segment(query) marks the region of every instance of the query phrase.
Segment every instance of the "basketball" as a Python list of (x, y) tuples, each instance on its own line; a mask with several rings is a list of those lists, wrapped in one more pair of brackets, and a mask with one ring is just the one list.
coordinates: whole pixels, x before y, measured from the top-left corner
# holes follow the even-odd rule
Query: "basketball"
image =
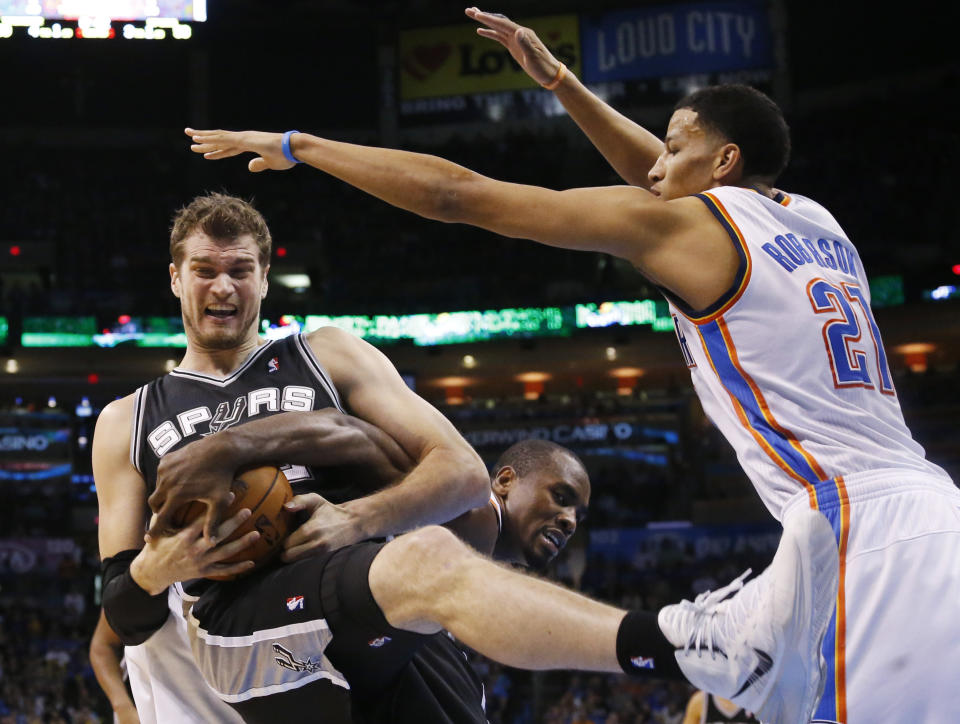
[[(256, 564), (254, 571), (278, 554), (282, 543), (292, 528), (292, 515), (282, 506), (293, 498), (291, 487), (285, 475), (277, 466), (265, 465), (244, 470), (234, 479), (231, 488), (236, 498), (223, 515), (225, 520), (245, 508), (249, 508), (253, 515), (222, 542), (233, 541), (253, 530), (259, 531), (260, 537), (254, 544), (222, 562), (229, 563), (252, 559)], [(195, 500), (182, 507), (174, 518), (174, 525), (180, 529), (206, 513), (206, 504)], [(206, 578), (220, 581), (231, 580), (243, 574), (217, 576), (211, 575)]]

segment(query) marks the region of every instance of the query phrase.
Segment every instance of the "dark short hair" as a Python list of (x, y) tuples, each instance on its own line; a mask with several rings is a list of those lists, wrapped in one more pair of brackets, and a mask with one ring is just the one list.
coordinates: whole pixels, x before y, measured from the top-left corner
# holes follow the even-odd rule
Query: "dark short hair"
[(248, 201), (228, 194), (212, 192), (197, 197), (186, 206), (177, 211), (173, 219), (170, 238), (170, 255), (175, 266), (179, 267), (183, 259), (183, 241), (198, 229), (214, 239), (235, 239), (245, 234), (250, 234), (256, 242), (260, 264), (265, 267), (270, 261), (272, 242), (271, 234), (264, 218)]
[(740, 148), (744, 166), (744, 176), (760, 178), (772, 184), (786, 167), (790, 157), (791, 148), (789, 128), (780, 109), (773, 100), (755, 88), (740, 84), (726, 84), (703, 88), (688, 95), (677, 103), (674, 110), (687, 109), (697, 112), (698, 120), (704, 127), (717, 133)]
[(495, 476), (503, 468), (508, 466), (514, 469), (518, 476), (522, 477), (537, 469), (553, 464), (554, 458), (557, 454), (567, 455), (578, 463), (582, 469), (586, 469), (581, 459), (571, 450), (554, 442), (540, 439), (527, 439), (514, 444), (501, 454), (496, 463), (493, 472)]

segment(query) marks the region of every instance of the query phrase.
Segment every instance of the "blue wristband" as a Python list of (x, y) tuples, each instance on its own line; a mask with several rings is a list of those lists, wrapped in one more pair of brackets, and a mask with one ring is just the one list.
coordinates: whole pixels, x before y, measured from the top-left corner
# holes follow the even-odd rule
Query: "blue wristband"
[(292, 134), (301, 133), (297, 130), (289, 130), (283, 134), (281, 148), (282, 146), (282, 152), (285, 158), (292, 163), (304, 163), (293, 155), (290, 145), (290, 141)]

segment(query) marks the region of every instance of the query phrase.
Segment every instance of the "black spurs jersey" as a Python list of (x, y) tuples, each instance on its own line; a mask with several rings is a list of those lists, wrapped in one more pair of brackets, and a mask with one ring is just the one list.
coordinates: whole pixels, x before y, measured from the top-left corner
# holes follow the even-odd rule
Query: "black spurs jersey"
[[(138, 389), (136, 393), (130, 461), (145, 478), (149, 494), (155, 489), (159, 460), (165, 454), (200, 438), (252, 420), (288, 411), (308, 411), (331, 407), (344, 411), (335, 387), (302, 334), (265, 343), (259, 347), (231, 374), (223, 378), (186, 370), (176, 369)], [(284, 465), (283, 469), (296, 494), (318, 492), (331, 502), (340, 503), (360, 496), (362, 492), (348, 485), (325, 486), (319, 469), (296, 465)]]

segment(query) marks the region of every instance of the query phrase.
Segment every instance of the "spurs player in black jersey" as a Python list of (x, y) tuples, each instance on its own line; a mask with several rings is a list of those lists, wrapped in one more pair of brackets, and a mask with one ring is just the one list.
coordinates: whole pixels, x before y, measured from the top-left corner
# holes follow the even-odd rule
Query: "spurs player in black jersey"
[[(245, 462), (239, 453), (219, 475), (179, 476), (172, 460), (187, 460), (225, 429), (241, 433), (261, 419), (273, 432), (250, 440), (247, 455), (302, 467), (304, 479), (317, 478), (312, 466), (353, 462), (350, 443), (335, 447), (324, 460), (310, 443), (284, 436), (280, 412), (307, 412), (331, 405), (381, 429), (414, 464), (400, 482), (368, 494), (357, 487), (335, 502), (316, 496), (308, 507), (309, 519), (287, 539), (283, 565), (201, 590), (190, 611), (193, 651), (208, 684), (249, 721), (274, 721), (279, 696), (293, 713), (321, 714), (325, 722), (350, 721), (349, 683), (375, 689), (388, 683), (396, 656), (379, 656), (380, 650), (418, 649), (422, 636), (448, 630), (466, 645), (506, 665), (533, 669), (562, 668), (678, 676), (681, 670), (698, 687), (716, 681), (721, 693), (760, 709), (809, 698), (797, 681), (779, 679), (780, 658), (791, 644), (794, 619), (812, 616), (812, 591), (799, 550), (833, 539), (811, 515), (788, 530), (762, 587), (747, 583), (735, 597), (708, 601), (712, 615), (704, 618), (701, 605), (671, 606), (657, 614), (623, 611), (497, 565), (437, 525), (486, 503), (490, 489), (482, 461), (445, 418), (408, 388), (383, 355), (350, 335), (329, 327), (278, 346), (257, 337), (260, 301), (266, 293), (271, 238), (261, 215), (239, 199), (214, 194), (197, 199), (177, 215), (171, 236), (170, 286), (181, 301), (188, 346), (176, 372), (107, 407), (99, 418), (92, 452), (100, 505), (100, 546), (104, 564), (104, 608), (109, 622), (127, 644), (147, 640), (168, 619), (167, 590), (177, 581), (250, 570), (248, 565), (221, 562), (257, 538), (256, 530), (237, 542), (216, 545), (250, 514), (247, 510), (222, 523), (234, 469)], [(763, 667), (719, 676), (698, 665), (699, 656), (673, 657), (676, 648), (712, 651), (721, 629), (746, 629), (731, 639), (723, 657), (762, 656)], [(209, 504), (205, 522), (168, 535), (173, 513), (191, 499)], [(734, 613), (738, 597), (771, 612), (762, 631)], [(306, 370), (296, 381), (270, 382), (293, 364)], [(836, 586), (836, 558), (818, 583)], [(146, 539), (147, 496), (157, 515)], [(556, 547), (551, 531), (538, 531), (539, 545)], [(387, 543), (363, 542), (407, 531)]]
[[(460, 648), (445, 634), (411, 637), (384, 624), (374, 629), (357, 625), (357, 614), (350, 620), (342, 617), (335, 632), (347, 643), (333, 643), (331, 657), (339, 661), (351, 686), (353, 720), (363, 724), (401, 724), (405, 722), (486, 722), (483, 687)], [(575, 532), (588, 507), (591, 489), (587, 471), (574, 452), (549, 441), (526, 440), (512, 446), (501, 455), (492, 469), (489, 502), (445, 525), (477, 550), (498, 560), (537, 570), (542, 569), (555, 558)], [(338, 447), (348, 442), (337, 431), (344, 422), (369, 438), (351, 437), (353, 461), (375, 471), (381, 483), (394, 484), (404, 475), (406, 463), (378, 429), (326, 412), (286, 415), (234, 428), (204, 440), (193, 449), (174, 452), (164, 462), (165, 471), (175, 466), (179, 475), (192, 478), (219, 474), (219, 466), (231, 467), (238, 456), (259, 458), (262, 454), (250, 442), (278, 431), (288, 440), (310, 441), (314, 448)], [(379, 614), (362, 591), (356, 591), (348, 606), (378, 625)], [(291, 713), (297, 703), (288, 695), (270, 698), (272, 712)], [(316, 494), (305, 494), (296, 499), (294, 506), (308, 508), (324, 503)], [(265, 626), (283, 625), (283, 613), (276, 621), (265, 621)], [(370, 641), (386, 641), (381, 646), (370, 647)], [(259, 597), (250, 598), (255, 607)]]

